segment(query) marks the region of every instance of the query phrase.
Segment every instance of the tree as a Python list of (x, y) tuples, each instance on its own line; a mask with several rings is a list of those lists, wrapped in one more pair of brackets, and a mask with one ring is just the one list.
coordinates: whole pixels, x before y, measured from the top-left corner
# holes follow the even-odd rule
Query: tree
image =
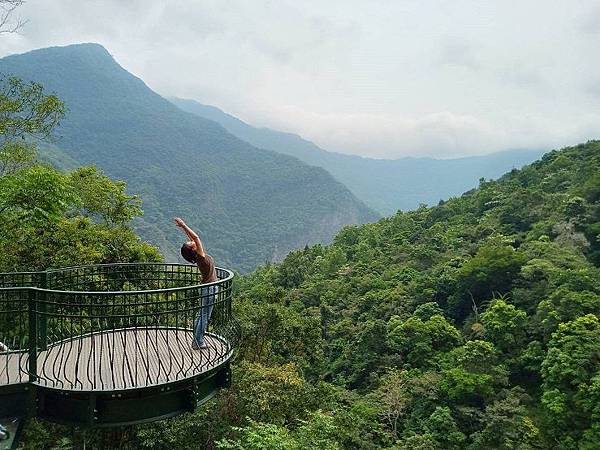
[(49, 222), (56, 222), (64, 215), (69, 208), (77, 204), (79, 199), (73, 193), (68, 177), (49, 167), (43, 166), (34, 166), (25, 170), (18, 171), (14, 175), (0, 176), (0, 220), (6, 227), (9, 221), (14, 225), (24, 225), (39, 226)]
[(590, 425), (588, 429), (584, 431), (583, 436), (579, 444), (581, 449), (586, 450), (592, 450), (597, 446), (600, 441), (600, 373), (594, 377), (590, 382), (582, 391), (582, 400), (581, 405), (584, 410), (590, 417)]
[(411, 403), (411, 394), (408, 388), (410, 377), (407, 371), (402, 371), (392, 370), (386, 374), (379, 389), (378, 398), (383, 406), (381, 415), (389, 427), (394, 438), (398, 440), (399, 434), (399, 428), (402, 418), (407, 412)]
[[(291, 308), (279, 304), (253, 303), (244, 298), (239, 298), (236, 307), (236, 312), (242, 325), (242, 334), (247, 337), (243, 340), (240, 350), (241, 356), (248, 361), (267, 365), (278, 364), (291, 359), (303, 370), (310, 370), (318, 366), (322, 353), (320, 334), (320, 327), (318, 316), (309, 313), (301, 314)], [(302, 335), (302, 339), (297, 338)]]
[(47, 95), (41, 85), (34, 82), (26, 83), (17, 78), (4, 76), (0, 80), (0, 140), (2, 147), (8, 143), (24, 138), (49, 138), (52, 132), (59, 123), (66, 111), (65, 104), (54, 95)]
[(313, 386), (304, 380), (294, 365), (290, 363), (282, 366), (267, 367), (256, 363), (244, 363), (237, 368), (234, 374), (236, 381), (235, 391), (230, 393), (235, 404), (233, 409), (240, 418), (247, 417), (251, 419), (284, 426), (294, 424), (297, 420), (306, 418), (308, 411), (315, 410), (326, 400), (326, 392), (320, 391), (318, 386)]
[(417, 419), (423, 412), (433, 409), (439, 398), (439, 388), (440, 376), (432, 372), (422, 373), (418, 371), (391, 369), (382, 377), (380, 385), (374, 394), (374, 398), (379, 402), (381, 409), (380, 415), (391, 433), (394, 439), (398, 439), (403, 433), (405, 428), (409, 428), (414, 425), (411, 419), (414, 410), (420, 413), (415, 415)]
[(519, 310), (512, 305), (508, 304), (504, 299), (500, 298), (492, 302), (489, 307), (481, 316), (481, 321), (484, 327), (484, 338), (494, 344), (497, 349), (505, 353), (510, 354), (518, 353), (524, 344), (526, 336), (527, 314), (523, 311)]
[(423, 427), (424, 431), (433, 438), (441, 449), (456, 450), (462, 449), (466, 436), (459, 429), (452, 415), (450, 408), (438, 406), (428, 419), (424, 422)]
[(528, 415), (524, 403), (528, 399), (526, 394), (519, 388), (515, 388), (502, 393), (500, 397), (487, 407), (481, 421), (483, 425), (482, 429), (471, 436), (472, 443), (466, 448), (473, 450), (488, 448), (507, 450), (526, 450), (540, 448), (540, 441), (539, 430)]
[(426, 367), (432, 364), (439, 353), (447, 351), (461, 343), (461, 333), (441, 315), (435, 315), (425, 321), (413, 316), (404, 322), (398, 317), (392, 317), (388, 324), (388, 340), (390, 348), (398, 352), (410, 367)]
[(217, 442), (218, 448), (236, 450), (260, 450), (264, 449), (283, 450), (293, 450), (297, 449), (297, 444), (295, 440), (289, 433), (287, 429), (273, 424), (250, 421), (247, 427), (233, 429), (240, 435), (237, 439), (225, 439)]
[(122, 181), (114, 181), (94, 167), (84, 167), (76, 170), (70, 174), (70, 184), (75, 194), (80, 198), (82, 207), (81, 213), (94, 218), (98, 217), (103, 223), (111, 225), (123, 225), (142, 214), (141, 201), (138, 196), (126, 194), (126, 183)]
[[(67, 204), (74, 200), (68, 191), (66, 178), (47, 167), (33, 167), (36, 157), (35, 146), (24, 139), (41, 138), (48, 138), (65, 113), (64, 104), (55, 96), (45, 94), (42, 86), (36, 83), (27, 84), (16, 78), (3, 76), (0, 80), (0, 213), (5, 220), (10, 208), (17, 211), (16, 219), (29, 219), (38, 220), (44, 216), (54, 219), (64, 212)], [(2, 18), (0, 14), (0, 29), (2, 24)]]
[(458, 274), (457, 285), (457, 291), (451, 300), (451, 305), (458, 319), (464, 319), (470, 310), (473, 302), (479, 306), (484, 302), (491, 299), (496, 294), (503, 294), (509, 292), (517, 275), (524, 261), (523, 255), (511, 246), (500, 243), (492, 242), (479, 248), (476, 254), (462, 265)]
[[(600, 320), (594, 315), (589, 314), (569, 322), (560, 324), (549, 343), (547, 355), (542, 365), (543, 391), (542, 401), (550, 426), (548, 430), (549, 434), (566, 448), (579, 440), (584, 433), (591, 434), (596, 432), (589, 428), (592, 418), (598, 419), (596, 409), (590, 404), (588, 394), (595, 393), (597, 384), (597, 376), (600, 372)], [(597, 398), (594, 394), (591, 398)]]
[(426, 321), (437, 315), (439, 316), (443, 316), (444, 312), (439, 306), (436, 302), (428, 302), (417, 306), (414, 312), (413, 316), (423, 321)]
[(544, 378), (544, 386), (557, 388), (565, 392), (570, 392), (579, 385), (587, 383), (600, 368), (600, 323), (597, 316), (589, 314), (569, 322), (560, 324), (556, 333), (554, 333), (548, 347), (548, 352), (542, 367), (542, 374)]
[(497, 389), (504, 386), (508, 383), (506, 367), (499, 365), (499, 355), (492, 343), (479, 340), (467, 341), (463, 346), (454, 349), (445, 356), (444, 364), (443, 377), (440, 385), (442, 390), (451, 401), (462, 404), (481, 406), (489, 399), (493, 397)]
[(536, 318), (540, 323), (540, 327), (547, 339), (557, 330), (559, 324), (569, 322), (579, 317), (589, 314), (595, 314), (598, 318), (600, 315), (600, 297), (597, 293), (586, 290), (575, 292), (566, 286), (561, 286), (551, 293), (548, 298), (541, 301), (538, 305)]
[(218, 442), (218, 448), (224, 449), (257, 450), (269, 449), (278, 450), (302, 450), (306, 449), (325, 450), (342, 450), (335, 438), (336, 431), (333, 418), (320, 412), (315, 412), (295, 430), (291, 432), (284, 428), (272, 424), (250, 421), (248, 426), (241, 428), (236, 428), (239, 438), (232, 440), (226, 439)]
[(12, 141), (8, 142), (5, 142), (0, 151), (0, 177), (12, 175), (19, 171), (21, 169), (30, 166), (35, 162), (36, 152), (34, 147), (24, 142)]
[(19, 31), (25, 23), (25, 21), (19, 18), (13, 20), (13, 16), (16, 9), (25, 3), (25, 0), (0, 0), (0, 34), (9, 33), (14, 33)]

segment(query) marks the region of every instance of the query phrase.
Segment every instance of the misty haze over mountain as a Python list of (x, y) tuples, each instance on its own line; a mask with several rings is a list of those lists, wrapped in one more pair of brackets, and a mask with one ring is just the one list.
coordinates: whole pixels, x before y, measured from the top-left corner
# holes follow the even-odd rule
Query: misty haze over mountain
[(539, 158), (545, 152), (540, 150), (516, 150), (500, 152), (488, 155), (443, 160), (428, 158), (404, 158), (393, 160), (374, 159), (325, 151), (313, 143), (297, 135), (264, 128), (253, 127), (213, 106), (204, 105), (193, 100), (172, 98), (172, 102), (184, 110), (219, 123), (231, 133), (255, 146), (294, 156), (307, 163), (327, 170), (343, 183), (360, 199), (372, 208), (384, 215), (392, 214), (398, 210), (408, 210), (417, 208), (421, 204), (431, 205), (450, 197), (459, 195), (477, 185), (478, 180), (482, 178), (491, 179), (496, 178), (513, 169), (518, 168)]

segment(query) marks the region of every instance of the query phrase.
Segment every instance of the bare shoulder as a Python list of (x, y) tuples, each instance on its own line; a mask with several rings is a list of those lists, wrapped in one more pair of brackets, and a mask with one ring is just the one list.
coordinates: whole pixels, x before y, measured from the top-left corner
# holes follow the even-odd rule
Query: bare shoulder
[(212, 256), (207, 253), (202, 253), (204, 254), (198, 254), (198, 262), (202, 261), (205, 264), (213, 263), (214, 265), (214, 260)]

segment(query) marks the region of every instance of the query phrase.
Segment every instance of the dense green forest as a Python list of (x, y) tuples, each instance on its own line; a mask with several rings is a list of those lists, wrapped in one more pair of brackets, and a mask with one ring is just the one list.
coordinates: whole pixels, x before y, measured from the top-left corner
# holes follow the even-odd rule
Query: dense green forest
[(147, 87), (144, 82), (121, 67), (102, 46), (93, 43), (37, 50), (0, 59), (0, 72), (41, 83), (48, 92), (56, 93), (65, 104), (67, 112), (54, 134), (54, 141), (40, 145), (40, 157), (68, 170), (84, 165), (95, 164), (110, 177), (127, 181), (131, 190), (142, 196), (144, 214), (134, 220), (135, 230), (145, 239), (158, 247), (166, 259), (177, 259), (181, 236), (172, 225), (172, 216), (182, 216), (200, 232), (220, 265), (247, 272), (267, 261), (282, 259), (289, 251), (311, 243), (328, 242), (343, 225), (375, 220), (378, 216), (361, 202), (344, 186), (323, 169), (309, 166), (292, 157), (256, 148), (228, 133), (219, 124), (182, 111)]
[(224, 448), (294, 448), (531, 449), (535, 448), (596, 449), (600, 438), (600, 141), (548, 153), (542, 160), (495, 181), (481, 181), (479, 188), (434, 207), (398, 214), (374, 224), (344, 228), (329, 247), (315, 246), (289, 255), (282, 264), (265, 266), (239, 282), (238, 313), (244, 326), (244, 345), (238, 362), (234, 387), (198, 414), (151, 428), (153, 433), (180, 434), (176, 444), (184, 446), (187, 426), (208, 443), (216, 441)]
[(383, 215), (392, 215), (398, 210), (412, 210), (423, 204), (434, 205), (440, 200), (459, 195), (474, 186), (480, 178), (495, 179), (514, 168), (518, 168), (541, 157), (544, 151), (538, 150), (509, 150), (492, 154), (450, 159), (419, 158), (411, 157), (396, 159), (376, 159), (327, 151), (295, 134), (282, 132), (266, 128), (256, 128), (216, 108), (188, 99), (170, 98), (172, 102), (182, 109), (218, 123), (235, 136), (259, 148), (271, 150), (296, 157), (308, 164), (323, 168), (345, 185), (363, 202)]
[(600, 321), (600, 242), (600, 142), (590, 143), (552, 153), (521, 171), (513, 171), (497, 182), (482, 181), (479, 188), (438, 206), (395, 215), (376, 224), (345, 228), (330, 247), (317, 246), (290, 254), (282, 264), (264, 267), (242, 281), (237, 305), (245, 328), (245, 343), (237, 373), (237, 384), (208, 410), (200, 412), (197, 424), (207, 438), (224, 436), (223, 422), (239, 427), (226, 443), (232, 448), (473, 448), (596, 448), (600, 438)]
[(600, 295), (600, 244), (600, 143), (594, 142), (554, 153), (521, 171), (514, 171), (497, 182), (481, 182), (480, 188), (433, 208), (398, 214), (375, 225), (344, 229), (330, 248), (316, 247), (290, 255), (281, 266), (265, 268), (246, 281), (245, 299), (269, 298), (271, 303), (304, 313), (312, 312), (321, 334), (322, 357), (307, 362), (307, 378), (316, 377), (375, 398), (380, 424), (402, 448), (596, 448), (599, 441), (598, 392), (600, 371)]

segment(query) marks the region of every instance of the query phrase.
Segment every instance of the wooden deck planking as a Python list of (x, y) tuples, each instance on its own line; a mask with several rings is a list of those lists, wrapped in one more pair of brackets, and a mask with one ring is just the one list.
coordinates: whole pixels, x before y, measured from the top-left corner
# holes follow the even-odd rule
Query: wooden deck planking
[[(191, 349), (193, 333), (187, 330), (160, 329), (125, 329), (85, 336), (75, 340), (58, 343), (38, 354), (38, 384), (61, 389), (89, 391), (93, 390), (110, 391), (161, 384), (179, 380), (208, 371), (224, 362), (228, 356), (228, 346), (222, 339), (209, 334), (205, 336), (206, 349), (196, 350)], [(28, 381), (27, 369), (28, 359), (26, 354), (0, 354), (0, 385)]]
[(16, 384), (26, 382), (28, 381), (28, 377), (27, 370), (23, 371), (19, 371), (19, 367), (27, 367), (27, 353), (4, 353), (0, 355), (0, 385)]

